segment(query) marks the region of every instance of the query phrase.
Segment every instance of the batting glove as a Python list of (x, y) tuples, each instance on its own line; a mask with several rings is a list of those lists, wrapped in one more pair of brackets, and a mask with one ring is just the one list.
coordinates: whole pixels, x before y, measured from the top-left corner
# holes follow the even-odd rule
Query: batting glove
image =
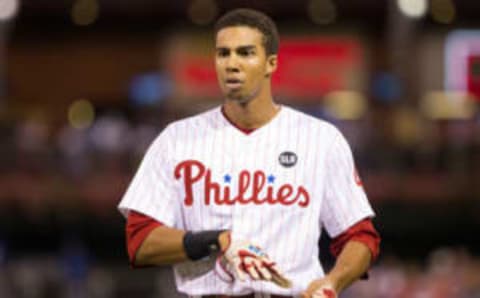
[(225, 251), (217, 258), (216, 271), (225, 280), (232, 281), (235, 279), (245, 281), (248, 277), (252, 280), (262, 280), (271, 281), (280, 286), (286, 288), (291, 287), (291, 281), (284, 277), (275, 264), (261, 248), (247, 241), (243, 240), (231, 243)]

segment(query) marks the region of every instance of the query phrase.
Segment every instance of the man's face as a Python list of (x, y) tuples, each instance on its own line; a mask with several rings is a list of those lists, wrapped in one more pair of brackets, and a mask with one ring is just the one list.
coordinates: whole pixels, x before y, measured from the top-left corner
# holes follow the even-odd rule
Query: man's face
[(216, 40), (216, 49), (215, 62), (217, 75), (222, 92), (228, 99), (237, 101), (240, 103), (246, 103), (259, 94), (263, 88), (269, 88), (269, 77), (276, 67), (276, 55), (271, 55), (267, 58), (262, 41), (263, 35), (259, 30), (245, 26), (235, 26), (223, 28), (217, 33)]

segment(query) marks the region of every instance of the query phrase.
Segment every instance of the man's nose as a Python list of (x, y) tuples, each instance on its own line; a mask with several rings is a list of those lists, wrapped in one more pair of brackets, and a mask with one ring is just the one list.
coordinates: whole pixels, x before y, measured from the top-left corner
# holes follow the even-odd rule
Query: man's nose
[(227, 71), (231, 71), (234, 72), (239, 70), (239, 63), (237, 55), (233, 54), (228, 57), (226, 65), (227, 69)]

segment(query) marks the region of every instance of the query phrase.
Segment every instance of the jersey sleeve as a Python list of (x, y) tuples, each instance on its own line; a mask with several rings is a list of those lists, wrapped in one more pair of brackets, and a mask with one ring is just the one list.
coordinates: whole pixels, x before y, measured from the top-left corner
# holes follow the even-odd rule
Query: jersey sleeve
[(127, 251), (129, 256), (130, 264), (135, 268), (135, 258), (138, 250), (148, 235), (156, 228), (163, 225), (163, 224), (155, 220), (150, 217), (135, 211), (130, 211), (127, 219), (127, 223), (125, 227), (127, 246)]
[(379, 234), (375, 228), (371, 219), (367, 218), (360, 221), (352, 226), (344, 232), (332, 239), (330, 247), (330, 252), (334, 257), (338, 257), (345, 246), (349, 241), (355, 241), (360, 242), (367, 246), (370, 251), (371, 255), (371, 263), (373, 263), (378, 257), (380, 250), (380, 245), (381, 239)]
[(356, 170), (351, 150), (349, 145), (343, 135), (337, 130), (336, 135), (326, 157), (325, 189), (321, 212), (321, 223), (331, 237), (335, 237), (347, 230), (350, 227), (365, 218), (373, 217), (374, 213), (369, 203), (361, 181)]
[(127, 218), (131, 210), (144, 214), (168, 226), (174, 227), (178, 224), (179, 202), (176, 198), (173, 180), (174, 176), (173, 170), (170, 158), (169, 139), (165, 131), (160, 134), (147, 151), (135, 175), (121, 201), (118, 206), (119, 211)]

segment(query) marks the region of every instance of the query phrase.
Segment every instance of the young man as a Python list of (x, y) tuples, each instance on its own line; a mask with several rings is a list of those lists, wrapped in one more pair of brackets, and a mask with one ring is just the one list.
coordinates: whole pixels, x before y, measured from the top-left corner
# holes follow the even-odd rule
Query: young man
[[(356, 172), (350, 148), (341, 133), (332, 125), (274, 102), (271, 91), (271, 77), (277, 68), (278, 34), (274, 23), (264, 14), (248, 9), (238, 9), (225, 14), (216, 24), (216, 48), (215, 63), (220, 87), (224, 95), (224, 102), (222, 106), (193, 117), (172, 123), (158, 136), (149, 149), (119, 208), (127, 218), (127, 237), (130, 260), (134, 266), (174, 264), (177, 289), (193, 297), (333, 297), (364, 274), (378, 254), (379, 237), (370, 220), (374, 215)], [(334, 267), (326, 276), (318, 259), (318, 242), (323, 226), (334, 239), (331, 251), (338, 256)]]

